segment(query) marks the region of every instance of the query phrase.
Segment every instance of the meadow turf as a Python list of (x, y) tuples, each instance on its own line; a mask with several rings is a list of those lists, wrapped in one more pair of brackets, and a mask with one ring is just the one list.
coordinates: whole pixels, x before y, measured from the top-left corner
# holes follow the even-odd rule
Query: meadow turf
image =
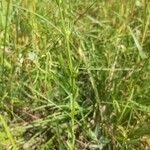
[(35, 149), (40, 150), (132, 150), (149, 150), (150, 146), (150, 0), (0, 0), (0, 150), (31, 150)]

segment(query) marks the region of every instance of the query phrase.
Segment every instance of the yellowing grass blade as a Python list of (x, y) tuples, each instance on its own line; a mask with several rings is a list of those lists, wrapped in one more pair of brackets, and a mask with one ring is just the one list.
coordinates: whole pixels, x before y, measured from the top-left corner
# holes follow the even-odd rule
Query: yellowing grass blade
[(0, 116), (0, 120), (4, 128), (8, 138), (10, 141), (13, 147), (13, 150), (17, 150), (17, 144), (16, 146), (15, 141), (8, 126), (5, 120), (1, 114)]

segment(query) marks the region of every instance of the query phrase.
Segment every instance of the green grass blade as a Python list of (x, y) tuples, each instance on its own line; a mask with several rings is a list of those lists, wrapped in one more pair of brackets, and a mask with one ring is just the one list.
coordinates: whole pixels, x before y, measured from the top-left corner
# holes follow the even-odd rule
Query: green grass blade
[(132, 29), (128, 26), (128, 29), (132, 37), (139, 52), (139, 54), (142, 59), (146, 59), (147, 57), (142, 48), (142, 47), (139, 42), (134, 33)]

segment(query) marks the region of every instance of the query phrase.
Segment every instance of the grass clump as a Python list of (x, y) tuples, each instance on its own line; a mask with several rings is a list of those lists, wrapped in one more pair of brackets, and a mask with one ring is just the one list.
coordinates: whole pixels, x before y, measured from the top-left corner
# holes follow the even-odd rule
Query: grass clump
[(1, 76), (0, 81), (0, 148), (3, 149), (70, 149), (68, 150), (89, 149), (91, 150), (100, 149), (114, 150), (119, 149), (137, 149), (141, 150), (149, 149), (150, 145), (150, 122), (149, 118), (150, 112), (150, 54), (149, 50), (150, 40), (150, 2), (146, 0), (113, 1), (111, 0), (104, 1), (94, 0), (89, 1), (57, 0), (51, 1), (45, 0), (4, 0), (0, 2), (0, 69)]

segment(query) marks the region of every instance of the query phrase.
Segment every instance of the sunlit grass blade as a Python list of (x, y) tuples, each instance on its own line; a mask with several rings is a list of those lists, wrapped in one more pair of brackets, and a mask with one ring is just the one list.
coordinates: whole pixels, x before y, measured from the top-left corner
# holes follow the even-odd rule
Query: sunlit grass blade
[(9, 138), (10, 141), (12, 145), (13, 149), (13, 150), (17, 150), (17, 146), (13, 136), (12, 135), (10, 129), (5, 120), (3, 116), (0, 114), (0, 120), (4, 128), (8, 138)]
[(142, 48), (142, 47), (139, 42), (134, 33), (132, 29), (128, 26), (128, 29), (132, 37), (139, 52), (139, 54), (142, 59), (146, 59), (147, 57)]

